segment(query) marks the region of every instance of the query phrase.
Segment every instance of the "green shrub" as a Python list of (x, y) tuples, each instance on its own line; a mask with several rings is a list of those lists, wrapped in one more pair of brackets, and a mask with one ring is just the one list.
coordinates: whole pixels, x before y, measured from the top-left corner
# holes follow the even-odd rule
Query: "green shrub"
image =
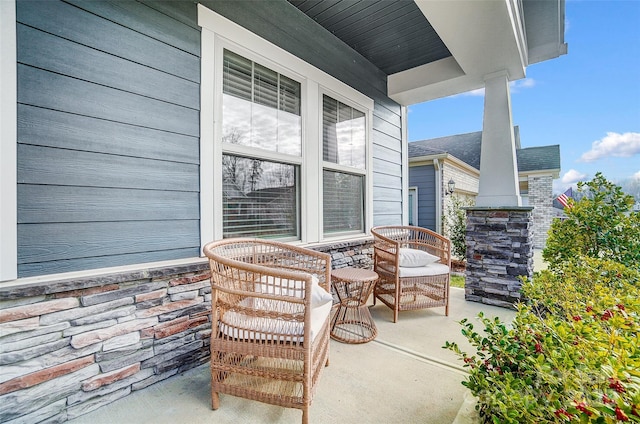
[(600, 172), (591, 182), (578, 182), (578, 191), (582, 196), (579, 201), (570, 200), (569, 207), (565, 208), (566, 219), (562, 220), (557, 219), (552, 223), (543, 256), (550, 268), (555, 269), (564, 262), (583, 256), (611, 259), (635, 268), (640, 267), (640, 213), (631, 211), (635, 202), (633, 196), (624, 194), (621, 188), (606, 180)]
[(462, 261), (466, 260), (466, 212), (463, 207), (471, 206), (471, 201), (467, 200), (463, 200), (457, 196), (451, 196), (449, 202), (446, 207), (445, 224), (445, 232), (451, 241), (452, 253), (455, 257)]
[(463, 382), (478, 399), (478, 409), (482, 422), (505, 423), (531, 423), (576, 422), (587, 423), (640, 422), (640, 271), (606, 259), (584, 258), (564, 264), (559, 272), (545, 271), (535, 275), (534, 280), (523, 280), (523, 295), (530, 301), (519, 305), (514, 321), (510, 325), (479, 315), (485, 331), (475, 331), (473, 324), (464, 319), (462, 332), (477, 352), (472, 355), (463, 352), (456, 343), (447, 342), (445, 346), (459, 355), (470, 372), (468, 379)]

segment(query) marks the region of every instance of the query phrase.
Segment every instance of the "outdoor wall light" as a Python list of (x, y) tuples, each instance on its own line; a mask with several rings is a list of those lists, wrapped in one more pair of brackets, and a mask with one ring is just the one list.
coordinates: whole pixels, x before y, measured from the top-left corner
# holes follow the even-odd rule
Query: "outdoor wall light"
[(455, 189), (455, 181), (452, 179), (450, 179), (447, 185), (447, 192), (444, 194), (449, 195), (453, 194), (453, 193)]

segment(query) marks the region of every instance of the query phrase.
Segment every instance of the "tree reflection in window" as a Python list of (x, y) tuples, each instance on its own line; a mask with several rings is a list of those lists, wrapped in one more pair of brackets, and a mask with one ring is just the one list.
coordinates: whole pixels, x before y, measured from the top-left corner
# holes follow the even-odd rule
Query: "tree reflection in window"
[(223, 237), (299, 238), (299, 231), (298, 194), (299, 190), (298, 177), (299, 171), (298, 167), (293, 165), (225, 154), (223, 158)]

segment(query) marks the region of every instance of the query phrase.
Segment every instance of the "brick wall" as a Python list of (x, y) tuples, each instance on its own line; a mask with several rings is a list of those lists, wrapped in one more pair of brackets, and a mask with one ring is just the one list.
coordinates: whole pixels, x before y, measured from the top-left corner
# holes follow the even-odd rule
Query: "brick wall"
[[(25, 286), (0, 287), (0, 423), (65, 422), (183, 371), (208, 362), (209, 354), (211, 292), (207, 261), (199, 260), (191, 264), (178, 267), (146, 269), (134, 272), (109, 274), (91, 278), (71, 279)], [(332, 255), (332, 265), (337, 268), (348, 266), (367, 267), (371, 265), (372, 239), (355, 242), (336, 243), (315, 247)]]
[(553, 178), (550, 174), (546, 176), (528, 176), (528, 183), (529, 206), (534, 207), (532, 218), (533, 226), (532, 230), (533, 234), (533, 242), (534, 248), (541, 249), (545, 247), (550, 227), (555, 214), (553, 206)]

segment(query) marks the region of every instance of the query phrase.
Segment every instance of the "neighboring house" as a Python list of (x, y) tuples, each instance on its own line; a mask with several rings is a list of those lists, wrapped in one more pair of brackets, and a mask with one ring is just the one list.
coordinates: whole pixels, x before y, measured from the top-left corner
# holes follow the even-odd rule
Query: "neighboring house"
[[(455, 183), (454, 195), (461, 198), (462, 203), (472, 205), (478, 192), (478, 186), (480, 174), (480, 159), (482, 131), (474, 132), (409, 143), (409, 189), (413, 196), (415, 205), (413, 214), (416, 224), (440, 232), (445, 232), (445, 220), (448, 204), (448, 185), (451, 180)], [(522, 198), (522, 206), (533, 206), (533, 228), (534, 248), (544, 248), (548, 230), (554, 217), (553, 202), (552, 181), (560, 176), (560, 145), (555, 145), (525, 148), (521, 148), (518, 126), (514, 128), (520, 194)]]
[[(0, 339), (0, 421), (62, 422), (208, 360), (211, 297), (207, 261), (201, 257), (204, 243), (237, 234), (259, 235), (263, 223), (270, 237), (334, 253), (334, 267), (350, 264), (344, 257), (355, 252), (365, 261), (370, 250), (372, 225), (407, 224), (408, 155), (406, 106), (483, 87), (508, 105), (507, 82), (524, 78), (527, 65), (564, 55), (564, 0), (447, 2), (370, 0), (278, 1), (1, 0), (0, 5)], [(498, 119), (511, 114), (500, 105), (487, 107), (486, 113)]]

